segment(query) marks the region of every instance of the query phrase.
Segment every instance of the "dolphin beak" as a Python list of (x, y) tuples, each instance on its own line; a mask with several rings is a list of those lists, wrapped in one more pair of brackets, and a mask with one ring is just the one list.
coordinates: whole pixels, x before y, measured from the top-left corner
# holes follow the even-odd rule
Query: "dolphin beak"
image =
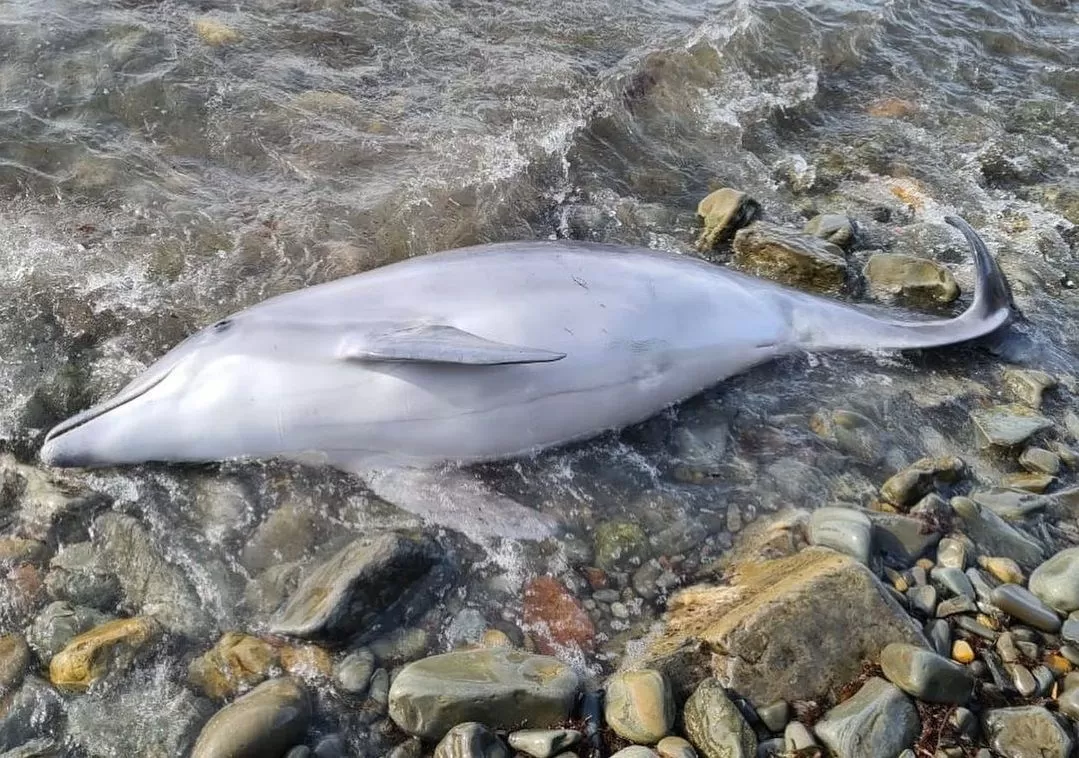
[(80, 467), (98, 465), (106, 465), (110, 462), (95, 454), (94, 435), (87, 426), (118, 408), (144, 395), (165, 379), (172, 371), (171, 365), (165, 371), (137, 378), (114, 397), (77, 414), (55, 426), (48, 433), (39, 454), (42, 464), (55, 467)]

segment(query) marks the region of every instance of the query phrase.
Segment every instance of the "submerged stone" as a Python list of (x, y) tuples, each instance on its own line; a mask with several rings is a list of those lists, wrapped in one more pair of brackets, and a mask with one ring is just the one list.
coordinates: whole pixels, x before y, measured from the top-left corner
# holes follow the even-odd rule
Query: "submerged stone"
[(160, 637), (162, 629), (153, 617), (137, 617), (111, 621), (88, 631), (72, 639), (65, 648), (53, 657), (49, 665), (49, 678), (58, 688), (76, 691), (83, 691), (112, 672), (122, 670), (132, 665)]
[(216, 713), (204, 726), (191, 753), (191, 758), (259, 758), (282, 755), (293, 745), (302, 741), (311, 717), (311, 708), (308, 696), (302, 684), (291, 678), (280, 678), (264, 682)]
[(975, 426), (978, 445), (984, 449), (993, 446), (1004, 447), (1011, 447), (1021, 444), (1035, 434), (1051, 427), (1053, 422), (1027, 407), (1019, 405), (1004, 405), (976, 411), (971, 414)]
[(842, 290), (846, 279), (847, 263), (840, 248), (817, 237), (790, 231), (774, 225), (757, 222), (736, 234), (734, 239), (735, 263), (742, 269), (755, 275), (791, 286), (822, 292), (837, 293)]

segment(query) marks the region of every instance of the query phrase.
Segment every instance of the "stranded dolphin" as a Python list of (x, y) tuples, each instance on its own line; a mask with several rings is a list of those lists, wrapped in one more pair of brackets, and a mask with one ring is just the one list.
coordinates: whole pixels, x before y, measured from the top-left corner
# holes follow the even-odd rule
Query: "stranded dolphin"
[(973, 249), (977, 282), (972, 305), (955, 319), (905, 322), (881, 318), (863, 309), (752, 278), (696, 258), (650, 250), (566, 241), (491, 244), (423, 256), (273, 298), (209, 326), (181, 343), (115, 396), (54, 427), (47, 436), (40, 458), (53, 466), (100, 466), (150, 461), (201, 462), (241, 457), (282, 457), (327, 463), (362, 475), (376, 493), (395, 504), (453, 527), (468, 517), (490, 534), (539, 538), (550, 531), (540, 514), (489, 492), (455, 465), (513, 457), (634, 424), (735, 374), (780, 355), (801, 351), (926, 348), (967, 341), (993, 331), (1008, 319), (1011, 301), (1005, 280), (983, 242), (963, 219), (948, 217)]

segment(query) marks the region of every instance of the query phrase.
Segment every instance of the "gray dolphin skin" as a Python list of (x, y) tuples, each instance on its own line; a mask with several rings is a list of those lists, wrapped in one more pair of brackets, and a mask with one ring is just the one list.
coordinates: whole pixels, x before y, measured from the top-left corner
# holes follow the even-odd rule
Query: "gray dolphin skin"
[(426, 255), (267, 300), (202, 330), (175, 347), (116, 396), (57, 425), (48, 434), (40, 455), (47, 465), (84, 467), (158, 462), (206, 462), (226, 459), (282, 457), (332, 465), (362, 475), (377, 494), (428, 519), (456, 528), (466, 521), (491, 536), (543, 537), (553, 525), (540, 514), (487, 491), (457, 465), (513, 457), (631, 425), (757, 364), (797, 351), (929, 348), (970, 340), (992, 332), (1009, 318), (1010, 298), (1006, 282), (983, 242), (964, 220), (949, 216), (946, 221), (964, 234), (973, 252), (977, 279), (973, 304), (955, 319), (908, 322), (884, 319), (857, 307), (753, 278), (696, 258), (644, 249), (568, 241), (499, 243)]

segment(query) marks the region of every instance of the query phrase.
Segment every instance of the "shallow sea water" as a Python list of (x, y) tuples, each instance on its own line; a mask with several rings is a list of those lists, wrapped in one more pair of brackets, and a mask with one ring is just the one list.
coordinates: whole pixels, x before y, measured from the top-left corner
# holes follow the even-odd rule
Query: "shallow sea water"
[[(445, 649), (449, 623), (462, 608), (475, 607), (490, 621), (519, 621), (521, 586), (538, 573), (572, 577), (588, 564), (596, 526), (615, 519), (639, 523), (654, 540), (646, 553), (610, 570), (624, 584), (643, 558), (656, 557), (688, 577), (724, 554), (744, 525), (785, 508), (870, 502), (884, 477), (924, 454), (957, 454), (969, 460), (977, 484), (990, 485), (1009, 467), (975, 453), (969, 410), (1004, 395), (1000, 372), (1007, 364), (1076, 375), (1079, 262), (1079, 8), (1066, 0), (773, 2), (378, 0), (147, 1), (0, 0), (0, 441), (30, 464), (48, 426), (115, 391), (187, 333), (269, 296), (441, 249), (486, 241), (561, 237), (638, 244), (692, 254), (696, 202), (712, 189), (729, 185), (752, 193), (770, 220), (797, 227), (816, 212), (848, 212), (861, 226), (848, 298), (868, 300), (857, 273), (874, 248), (919, 254), (945, 261), (968, 288), (971, 266), (961, 238), (941, 222), (946, 213), (961, 213), (982, 233), (1009, 278), (1021, 318), (983, 343), (917, 354), (795, 356), (755, 370), (635, 428), (528, 460), (482, 467), (485, 480), (522, 502), (567, 517), (576, 534), (562, 545), (479, 547), (446, 532), (440, 536), (467, 572), (432, 622), (431, 649)], [(312, 513), (296, 559), (309, 566), (348, 539), (416, 521), (372, 497), (346, 474), (271, 462), (191, 467), (154, 466), (74, 475), (144, 522), (168, 559), (184, 567), (220, 628), (258, 629), (263, 618), (243, 601), (255, 574), (243, 564), (242, 551), (268, 515), (286, 506)], [(875, 423), (873, 454), (837, 447), (812, 433), (811, 417), (821, 409), (854, 409)], [(583, 664), (600, 673), (662, 606), (636, 604), (628, 621), (601, 619), (599, 651)], [(163, 662), (139, 675), (167, 700), (183, 675)], [(1058, 421), (1074, 396), (1065, 388), (1048, 399), (1046, 413)], [(175, 662), (209, 646), (192, 641), (173, 650)]]

